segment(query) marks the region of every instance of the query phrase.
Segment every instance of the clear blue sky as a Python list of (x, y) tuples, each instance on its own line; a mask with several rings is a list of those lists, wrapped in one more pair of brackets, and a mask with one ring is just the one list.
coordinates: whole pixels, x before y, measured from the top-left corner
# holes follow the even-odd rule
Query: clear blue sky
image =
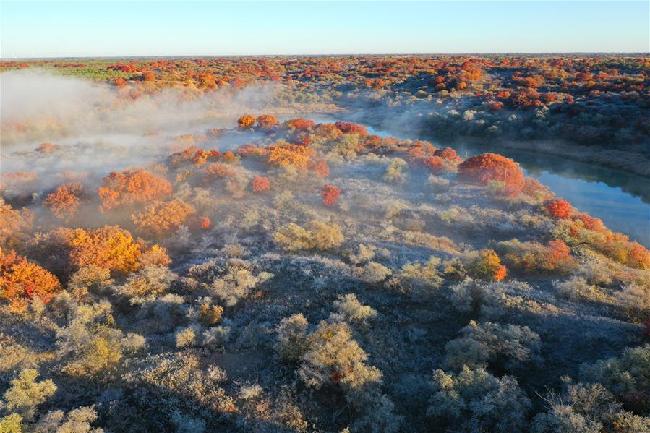
[(596, 1), (546, 2), (521, 1), (435, 2), (137, 2), (13, 2), (0, 0), (0, 57), (5, 58), (85, 56), (246, 55), (289, 54), (494, 52), (650, 52), (649, 2)]

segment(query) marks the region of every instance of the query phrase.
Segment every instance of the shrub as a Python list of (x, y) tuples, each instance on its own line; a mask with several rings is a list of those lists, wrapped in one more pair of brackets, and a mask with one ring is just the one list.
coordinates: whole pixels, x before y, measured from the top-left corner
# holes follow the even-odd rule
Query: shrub
[(97, 190), (102, 203), (102, 208), (104, 211), (123, 206), (150, 202), (154, 200), (158, 200), (170, 195), (172, 191), (172, 185), (165, 179), (155, 175), (145, 170), (129, 170), (118, 172), (113, 172), (108, 176), (103, 179), (102, 186)]
[(525, 177), (519, 165), (512, 160), (501, 155), (492, 153), (486, 153), (469, 158), (459, 165), (459, 177), (463, 180), (486, 186), (492, 182), (502, 182), (506, 193), (510, 195), (515, 195), (521, 192), (525, 184)]
[(274, 235), (274, 241), (287, 251), (310, 250), (328, 250), (338, 247), (343, 243), (344, 239), (343, 235), (339, 226), (335, 224), (330, 224), (320, 221), (315, 220), (310, 223), (306, 229), (294, 223), (290, 223), (277, 230)]
[(273, 275), (265, 272), (253, 273), (251, 264), (243, 260), (235, 259), (230, 259), (222, 266), (215, 268), (217, 274), (213, 279), (209, 288), (211, 294), (226, 306), (235, 306), (240, 300), (248, 298), (252, 290), (259, 284), (270, 279)]
[(117, 289), (117, 293), (130, 299), (131, 303), (142, 303), (146, 300), (151, 300), (166, 293), (170, 286), (177, 276), (166, 267), (158, 266), (147, 266), (135, 273), (130, 275), (125, 283)]
[(561, 199), (554, 199), (556, 200), (551, 200), (545, 203), (544, 206), (549, 215), (557, 219), (565, 219), (570, 217), (573, 212), (573, 209), (571, 205), (568, 201)]
[(143, 211), (132, 214), (131, 217), (133, 223), (142, 232), (152, 236), (159, 237), (172, 233), (185, 223), (188, 218), (196, 212), (194, 207), (180, 200), (175, 199), (167, 202), (154, 202), (146, 206)]
[(34, 428), (34, 433), (104, 433), (103, 429), (99, 428), (92, 428), (92, 424), (96, 421), (98, 417), (94, 407), (81, 407), (72, 410), (66, 414), (60, 410), (49, 412), (37, 422)]
[(380, 283), (390, 276), (392, 272), (391, 269), (377, 262), (371, 261), (364, 265), (359, 275), (359, 276), (364, 282), (372, 284)]
[(62, 219), (74, 216), (78, 210), (80, 202), (79, 197), (82, 189), (81, 184), (65, 184), (60, 186), (53, 192), (48, 195), (45, 200), (45, 204), (56, 217)]
[(313, 154), (313, 150), (311, 148), (304, 146), (289, 144), (285, 142), (279, 142), (270, 147), (268, 158), (268, 163), (274, 165), (285, 168), (292, 167), (301, 170), (305, 170), (308, 168), (310, 160)]
[(329, 165), (328, 165), (327, 161), (321, 159), (317, 161), (312, 164), (312, 168), (318, 177), (323, 178), (328, 177), (330, 173)]
[(321, 195), (324, 206), (334, 206), (338, 200), (341, 193), (341, 190), (337, 187), (331, 184), (325, 184), (321, 190)]
[(187, 326), (189, 327), (182, 328), (176, 331), (174, 338), (175, 338), (175, 342), (176, 348), (183, 348), (195, 345), (197, 341), (197, 329), (192, 326)]
[(538, 334), (530, 330), (527, 326), (505, 325), (490, 322), (478, 323), (470, 320), (470, 323), (460, 331), (460, 337), (447, 343), (446, 347), (446, 366), (455, 369), (461, 369), (464, 364), (472, 368), (480, 367), (485, 368), (489, 366), (509, 370), (515, 369), (525, 362), (540, 360), (540, 340)]
[(313, 128), (315, 126), (315, 122), (311, 120), (307, 119), (299, 118), (295, 118), (297, 119), (293, 119), (287, 120), (284, 124), (284, 126), (289, 129), (305, 130)]
[(19, 245), (25, 236), (25, 232), (31, 228), (33, 217), (31, 213), (27, 209), (17, 210), (13, 209), (10, 204), (6, 204), (2, 198), (0, 198), (0, 248), (5, 247), (13, 248)]
[(39, 375), (38, 371), (34, 369), (25, 369), (20, 372), (17, 377), (10, 381), (10, 386), (3, 395), (3, 405), (9, 412), (16, 412), (22, 416), (24, 420), (31, 420), (35, 415), (38, 406), (43, 403), (56, 392), (57, 387), (52, 380), (36, 381)]
[(404, 182), (406, 179), (406, 172), (405, 172), (408, 167), (408, 165), (406, 161), (400, 158), (393, 158), (387, 168), (384, 174), (383, 178), (386, 182), (397, 183)]
[(315, 388), (320, 388), (327, 385), (337, 385), (342, 387), (346, 393), (374, 383), (380, 383), (382, 375), (378, 368), (366, 365), (367, 355), (354, 339), (347, 324), (339, 322), (331, 323), (322, 321), (308, 339), (309, 348), (302, 357), (302, 362), (298, 372), (299, 377), (309, 386)]
[(447, 373), (439, 369), (434, 371), (433, 379), (434, 391), (427, 414), (446, 422), (448, 432), (461, 432), (472, 433), (482, 431), (486, 431), (498, 433), (517, 433), (526, 431), (527, 422), (526, 417), (531, 405), (530, 401), (525, 394), (519, 387), (517, 381), (512, 376), (495, 377), (482, 368), (473, 369), (464, 365), (461, 372), (456, 375)]
[(276, 328), (276, 339), (275, 350), (280, 358), (288, 362), (296, 362), (301, 359), (308, 349), (307, 329), (309, 324), (303, 315), (299, 313), (282, 319), (280, 323)]
[(238, 118), (238, 124), (239, 128), (244, 129), (249, 129), (253, 127), (255, 125), (256, 119), (255, 117), (249, 114), (245, 114)]
[(268, 177), (262, 176), (256, 176), (252, 179), (251, 184), (251, 188), (255, 193), (265, 192), (270, 190), (270, 181)]
[(278, 126), (279, 123), (277, 118), (274, 115), (264, 114), (257, 117), (256, 122), (258, 128), (268, 130), (272, 129)]
[(418, 295), (425, 293), (437, 288), (442, 284), (443, 280), (438, 271), (438, 267), (440, 264), (440, 259), (432, 255), (426, 263), (420, 263), (418, 262), (405, 264), (401, 269), (397, 277), (399, 283), (402, 289), (413, 294)]
[(576, 262), (572, 258), (570, 249), (562, 240), (550, 240), (546, 246), (537, 242), (523, 242), (513, 239), (513, 240), (499, 242), (495, 247), (501, 254), (507, 264), (514, 269), (526, 272), (566, 272), (573, 268)]
[(61, 290), (61, 286), (58, 279), (48, 271), (40, 266), (18, 255), (13, 250), (6, 254), (0, 249), (0, 299), (9, 302), (11, 310), (18, 312), (23, 311), (31, 300), (37, 299), (45, 303), (49, 302), (57, 291)]
[(113, 283), (113, 280), (111, 279), (110, 270), (92, 265), (82, 267), (71, 276), (68, 282), (68, 289), (83, 296), (88, 291), (95, 293), (101, 293)]
[(139, 260), (142, 253), (140, 244), (136, 243), (129, 232), (117, 226), (106, 226), (92, 230), (86, 230), (81, 228), (71, 229), (58, 229), (54, 233), (69, 250), (69, 263), (77, 269), (87, 266), (97, 266), (117, 273), (126, 274), (138, 270), (141, 266)]
[(369, 321), (377, 316), (377, 311), (371, 307), (360, 303), (354, 293), (350, 293), (345, 295), (339, 295), (334, 302), (334, 306), (337, 312), (331, 314), (330, 318), (337, 321), (344, 321), (351, 324), (356, 324), (367, 325)]
[(473, 278), (482, 279), (490, 281), (501, 281), (506, 277), (507, 273), (506, 266), (502, 265), (499, 257), (494, 250), (488, 249), (480, 251), (477, 257), (470, 262), (467, 266), (467, 269), (469, 273)]
[(581, 367), (580, 376), (584, 382), (600, 383), (624, 403), (626, 407), (644, 415), (650, 415), (650, 345), (631, 348), (626, 348), (620, 357), (615, 357), (599, 361), (593, 364), (586, 364)]
[(340, 131), (344, 133), (357, 134), (363, 136), (369, 135), (367, 129), (362, 125), (350, 122), (342, 121), (338, 121), (334, 124)]

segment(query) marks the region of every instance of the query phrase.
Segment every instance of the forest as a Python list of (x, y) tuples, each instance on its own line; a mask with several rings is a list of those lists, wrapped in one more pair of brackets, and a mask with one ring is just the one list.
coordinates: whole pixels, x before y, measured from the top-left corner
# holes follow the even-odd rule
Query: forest
[[(365, 56), (77, 59), (0, 61), (2, 92), (0, 190), (0, 433), (242, 432), (341, 433), (650, 433), (650, 252), (644, 242), (615, 229), (552, 190), (513, 159), (492, 149), (497, 144), (650, 176), (650, 58), (631, 55)], [(480, 141), (475, 152), (465, 153), (459, 143)]]

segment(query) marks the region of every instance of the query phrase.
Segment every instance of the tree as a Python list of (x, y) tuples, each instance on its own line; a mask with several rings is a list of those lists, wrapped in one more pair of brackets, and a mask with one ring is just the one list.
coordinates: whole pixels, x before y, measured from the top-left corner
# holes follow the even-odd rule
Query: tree
[(49, 302), (56, 293), (62, 289), (58, 279), (47, 270), (12, 251), (5, 253), (0, 248), (0, 298), (9, 302), (12, 310), (19, 312), (24, 310), (28, 302), (34, 299), (38, 299), (45, 303)]
[(34, 369), (25, 369), (20, 372), (18, 376), (11, 381), (10, 386), (4, 394), (3, 399), (3, 403), (7, 410), (19, 413), (25, 420), (32, 420), (36, 413), (37, 407), (44, 402), (55, 393), (57, 388), (53, 381), (48, 379), (40, 382), (35, 381), (39, 375), (38, 371)]

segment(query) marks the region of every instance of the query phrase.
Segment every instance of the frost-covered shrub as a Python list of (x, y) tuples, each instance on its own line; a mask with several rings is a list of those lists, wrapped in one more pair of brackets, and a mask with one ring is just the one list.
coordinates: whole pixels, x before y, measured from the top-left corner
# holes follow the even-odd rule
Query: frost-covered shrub
[(568, 279), (563, 281), (554, 281), (554, 286), (556, 289), (559, 296), (575, 301), (582, 299), (593, 301), (602, 301), (606, 299), (606, 295), (598, 286), (589, 283), (584, 277), (575, 275)]
[(293, 223), (284, 226), (274, 233), (274, 241), (287, 251), (312, 250), (318, 250), (322, 251), (336, 248), (343, 243), (344, 237), (338, 225), (315, 220), (310, 223), (307, 229)]
[(405, 182), (407, 174), (406, 171), (408, 168), (408, 163), (404, 159), (398, 158), (393, 158), (390, 163), (387, 167), (385, 172), (382, 178), (387, 182), (396, 183)]
[(368, 356), (353, 338), (350, 330), (347, 324), (339, 322), (331, 323), (323, 321), (318, 326), (316, 330), (309, 336), (308, 341), (309, 348), (302, 357), (302, 361), (297, 374), (309, 387), (318, 388), (329, 385), (340, 385), (346, 393), (374, 383), (380, 383), (382, 376), (381, 372), (376, 368), (366, 364)]
[(33, 427), (33, 433), (103, 433), (104, 430), (100, 428), (93, 428), (92, 425), (97, 419), (98, 415), (93, 407), (81, 407), (72, 410), (67, 413), (60, 410), (49, 412), (38, 421)]
[(334, 302), (334, 306), (337, 312), (331, 314), (330, 318), (337, 321), (344, 321), (353, 324), (367, 325), (369, 321), (377, 316), (377, 311), (371, 307), (360, 303), (354, 293), (350, 293), (345, 295), (339, 295), (337, 299)]
[(392, 273), (391, 269), (375, 261), (372, 261), (365, 264), (358, 272), (359, 278), (365, 282), (372, 284), (378, 283), (387, 279)]
[(228, 326), (221, 326), (211, 327), (204, 330), (201, 336), (201, 346), (214, 349), (223, 346), (228, 340), (230, 336), (231, 328)]
[(147, 300), (151, 300), (165, 293), (169, 288), (171, 284), (178, 276), (167, 268), (160, 266), (148, 266), (135, 273), (130, 275), (124, 285), (117, 288), (117, 293), (128, 298), (132, 304), (141, 304)]
[(446, 357), (445, 362), (449, 368), (460, 369), (465, 364), (472, 368), (493, 366), (510, 370), (517, 368), (522, 363), (530, 361), (539, 361), (540, 342), (539, 335), (526, 326), (510, 325), (505, 325), (489, 322), (478, 323), (474, 321), (470, 321), (469, 325), (461, 329), (459, 338), (449, 341), (446, 346)]
[(357, 246), (357, 251), (349, 254), (350, 261), (354, 264), (360, 264), (364, 263), (369, 262), (375, 257), (376, 251), (376, 247), (372, 245), (368, 245), (361, 243)]
[(644, 415), (650, 415), (650, 345), (624, 349), (620, 357), (615, 357), (599, 361), (593, 364), (586, 364), (581, 367), (580, 376), (583, 381), (602, 384), (628, 407)]
[(514, 378), (510, 376), (496, 377), (481, 368), (473, 369), (465, 366), (459, 374), (450, 374), (438, 369), (433, 374), (434, 391), (427, 414), (445, 423), (447, 432), (461, 432), (472, 433), (482, 431), (488, 431), (498, 433), (511, 433), (526, 432), (527, 416), (531, 403)]
[(228, 260), (218, 278), (213, 280), (209, 288), (210, 293), (214, 296), (226, 306), (235, 306), (240, 300), (248, 298), (252, 289), (271, 278), (273, 275), (267, 272), (253, 273), (251, 264), (247, 261), (235, 259)]
[(12, 380), (9, 387), (4, 394), (0, 405), (0, 409), (3, 409), (9, 413), (14, 412), (18, 413), (24, 420), (31, 420), (35, 416), (38, 406), (44, 402), (55, 393), (57, 388), (52, 380), (37, 381), (39, 374), (37, 370), (33, 369), (25, 369), (20, 372), (17, 377)]
[(622, 405), (615, 400), (612, 394), (599, 384), (579, 384), (569, 385), (565, 393), (560, 396), (551, 394), (546, 400), (550, 406), (547, 412), (538, 414), (534, 419), (531, 428), (532, 433), (599, 433), (603, 432), (626, 433), (634, 433), (646, 431), (650, 431), (650, 418), (641, 417), (622, 410)]
[(404, 265), (399, 272), (394, 277), (393, 285), (397, 285), (403, 291), (414, 294), (427, 293), (438, 288), (442, 284), (443, 280), (439, 273), (438, 268), (441, 262), (439, 257), (431, 256), (426, 263), (415, 262)]
[(473, 278), (491, 281), (501, 281), (506, 277), (507, 271), (506, 267), (502, 265), (499, 257), (496, 252), (490, 249), (486, 249), (480, 251), (476, 257), (473, 257), (466, 267), (469, 274)]
[(639, 321), (650, 320), (650, 285), (646, 284), (643, 284), (632, 281), (624, 286), (622, 291), (617, 294), (617, 299), (627, 312), (630, 318)]
[(277, 337), (275, 349), (281, 359), (290, 362), (295, 362), (302, 358), (308, 347), (307, 330), (309, 325), (306, 319), (302, 314), (299, 313), (282, 319), (280, 323), (276, 328)]
[(178, 329), (174, 334), (175, 344), (176, 348), (183, 348), (192, 346), (196, 344), (197, 340), (197, 336), (198, 328), (194, 326), (190, 326)]
[(73, 293), (84, 294), (88, 291), (92, 293), (101, 294), (113, 283), (109, 270), (107, 269), (92, 265), (82, 267), (70, 277), (68, 284), (68, 290), (72, 291)]

